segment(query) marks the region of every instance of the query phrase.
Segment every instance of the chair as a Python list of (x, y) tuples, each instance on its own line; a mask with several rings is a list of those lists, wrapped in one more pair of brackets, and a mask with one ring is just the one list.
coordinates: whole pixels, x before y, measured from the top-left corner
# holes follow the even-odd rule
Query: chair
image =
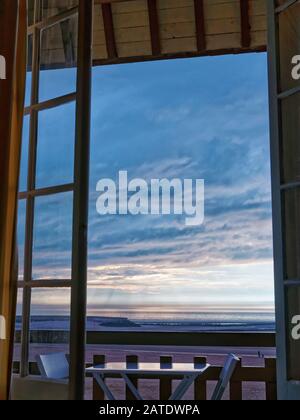
[(220, 375), (220, 377), (217, 385), (213, 393), (211, 400), (213, 401), (217, 401), (221, 400), (223, 396), (233, 374), (240, 360), (238, 357), (233, 354), (230, 354), (226, 360), (225, 364)]
[(64, 353), (51, 353), (53, 354), (40, 355), (36, 355), (36, 359), (40, 373), (43, 378), (58, 380), (64, 379), (68, 379), (69, 375), (69, 363), (67, 357)]

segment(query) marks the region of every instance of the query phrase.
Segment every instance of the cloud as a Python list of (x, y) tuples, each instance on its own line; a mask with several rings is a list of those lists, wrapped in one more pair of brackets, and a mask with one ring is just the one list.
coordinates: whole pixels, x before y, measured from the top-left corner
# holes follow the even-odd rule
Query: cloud
[[(246, 55), (236, 57), (199, 59), (94, 69), (90, 197), (89, 241), (89, 287), (92, 305), (121, 305), (124, 300), (129, 304), (180, 304), (215, 302), (223, 305), (227, 302), (273, 302), (273, 294), (271, 206), (267, 103), (266, 59), (264, 55)], [(96, 183), (101, 178), (116, 178), (120, 170), (127, 170), (130, 178), (140, 177), (148, 181), (155, 177), (205, 179), (205, 221), (202, 227), (187, 228), (182, 216), (99, 216), (96, 211)], [(36, 278), (69, 278), (70, 270), (71, 223), (70, 216), (72, 199), (61, 196), (36, 208), (38, 232), (34, 242), (34, 270)], [(46, 181), (50, 179), (57, 182), (59, 174), (50, 174), (54, 167), (51, 163), (43, 172)], [(60, 144), (60, 153), (67, 153)], [(219, 65), (225, 72), (221, 76)]]

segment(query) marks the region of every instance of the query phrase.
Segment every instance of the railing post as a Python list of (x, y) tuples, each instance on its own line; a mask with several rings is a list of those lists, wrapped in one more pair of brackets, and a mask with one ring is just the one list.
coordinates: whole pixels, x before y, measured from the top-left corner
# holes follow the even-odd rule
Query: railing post
[[(160, 397), (160, 401), (165, 401), (169, 400), (169, 399), (172, 394), (172, 378), (167, 376), (162, 376), (160, 380), (159, 387)], [(172, 367), (173, 361), (172, 356), (160, 356), (160, 364), (162, 369), (164, 369), (168, 368), (168, 365)]]
[[(93, 379), (93, 400), (96, 401), (100, 401), (105, 400), (105, 396), (103, 391), (97, 383), (95, 379)], [(94, 355), (93, 360), (93, 364), (94, 366), (105, 365), (105, 355)]]
[(266, 369), (270, 369), (274, 374), (274, 381), (272, 382), (267, 382), (266, 385), (266, 400), (271, 401), (277, 400), (277, 392), (276, 373), (276, 359), (274, 358), (266, 358), (265, 361), (265, 367)]
[[(130, 366), (135, 365), (137, 369), (137, 374), (138, 372), (138, 362), (139, 364), (138, 356), (134, 355), (127, 355), (126, 358), (126, 364)], [(126, 401), (131, 401), (136, 400), (135, 396), (132, 393), (130, 389), (126, 385)], [(128, 376), (131, 381), (136, 388), (138, 389), (138, 380), (136, 377)]]
[[(207, 399), (207, 382), (200, 377), (195, 380), (194, 387), (194, 397), (195, 401), (206, 401)], [(204, 357), (196, 357), (195, 356), (194, 361), (195, 368), (197, 368), (197, 365), (204, 365), (207, 363), (207, 359)]]
[(240, 380), (235, 380), (235, 375), (240, 375), (242, 367), (242, 363), (241, 360), (240, 360), (237, 365), (236, 370), (233, 376), (233, 378), (230, 382), (230, 400), (237, 401), (239, 401), (243, 399), (242, 386), (242, 381)]

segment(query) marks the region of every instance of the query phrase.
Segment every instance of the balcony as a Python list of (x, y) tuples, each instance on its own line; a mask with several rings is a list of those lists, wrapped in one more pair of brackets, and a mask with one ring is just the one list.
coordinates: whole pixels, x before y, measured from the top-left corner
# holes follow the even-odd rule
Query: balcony
[[(186, 395), (185, 399), (202, 401), (209, 399), (215, 384), (219, 377), (222, 365), (226, 356), (229, 352), (234, 352), (242, 359), (235, 372), (224, 399), (237, 400), (277, 400), (276, 383), (275, 334), (271, 333), (182, 333), (170, 332), (166, 333), (152, 332), (106, 332), (90, 331), (87, 335), (86, 362), (88, 366), (101, 363), (104, 359), (110, 361), (125, 361), (127, 355), (136, 355), (141, 362), (150, 361), (159, 361), (161, 355), (170, 355), (175, 362), (192, 362), (196, 357), (211, 364), (211, 368), (191, 388)], [(65, 331), (48, 331), (31, 331), (30, 339), (29, 374), (34, 376), (39, 374), (34, 358), (34, 354), (61, 351), (68, 352), (69, 333)], [(138, 384), (139, 390), (145, 399), (154, 400), (167, 400), (176, 381), (174, 378), (154, 376), (147, 380), (137, 373), (131, 379)], [(117, 399), (131, 400), (135, 398), (121, 380), (115, 377), (106, 378)], [(90, 378), (86, 378), (86, 399), (103, 400), (104, 396), (96, 383)], [(20, 367), (20, 334), (18, 330), (16, 337), (14, 373), (18, 374)]]

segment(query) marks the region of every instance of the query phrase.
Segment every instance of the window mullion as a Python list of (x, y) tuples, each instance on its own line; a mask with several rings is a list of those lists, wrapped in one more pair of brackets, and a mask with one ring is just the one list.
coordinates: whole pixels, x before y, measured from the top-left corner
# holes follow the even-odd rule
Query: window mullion
[[(30, 332), (30, 317), (31, 295), (31, 288), (27, 287), (23, 291), (22, 325), (21, 342), (21, 354), (20, 373), (22, 377), (28, 376), (29, 372), (29, 354)], [(25, 243), (24, 262), (24, 284), (29, 283), (32, 278), (32, 261), (33, 239), (34, 217), (34, 197), (28, 196), (27, 200), (26, 213)], [(35, 189), (36, 166), (37, 133), (38, 115), (36, 111), (31, 110), (30, 117), (29, 151), (29, 155), (27, 187), (28, 191)], [(40, 30), (36, 27), (33, 34), (33, 48), (32, 67), (31, 104), (37, 103), (39, 94), (39, 73), (40, 51)], [(34, 17), (35, 23), (40, 19), (40, 0), (36, 0), (35, 3)]]

